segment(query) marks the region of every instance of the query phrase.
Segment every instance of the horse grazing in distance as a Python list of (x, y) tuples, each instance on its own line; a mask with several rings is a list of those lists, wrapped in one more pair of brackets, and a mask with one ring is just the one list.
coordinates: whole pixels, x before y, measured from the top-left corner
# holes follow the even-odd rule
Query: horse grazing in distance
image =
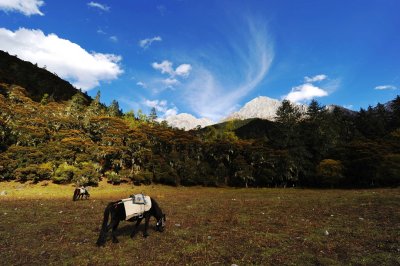
[[(138, 195), (133, 195), (129, 198), (109, 203), (105, 209), (102, 226), (99, 237), (96, 243), (98, 246), (102, 246), (106, 243), (107, 233), (112, 228), (112, 239), (113, 243), (119, 243), (115, 233), (120, 221), (125, 220), (133, 222), (136, 221), (136, 223), (130, 237), (133, 238), (137, 232), (137, 230), (144, 217), (145, 221), (145, 225), (143, 235), (143, 237), (149, 237), (148, 230), (149, 221), (152, 216), (157, 220), (156, 227), (156, 231), (163, 232), (165, 228), (166, 216), (162, 211), (158, 204), (154, 199), (142, 194), (136, 194)], [(110, 222), (108, 224), (109, 216), (111, 216)]]
[(88, 187), (79, 187), (74, 190), (73, 199), (73, 201), (75, 201), (79, 199), (80, 198), (86, 197), (84, 198), (87, 199), (90, 197), (90, 196)]

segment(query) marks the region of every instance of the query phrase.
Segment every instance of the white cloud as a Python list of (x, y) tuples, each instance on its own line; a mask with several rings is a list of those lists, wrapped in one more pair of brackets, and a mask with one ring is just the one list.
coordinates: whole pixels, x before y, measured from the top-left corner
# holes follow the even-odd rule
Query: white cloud
[(39, 15), (43, 16), (44, 15), (39, 9), (44, 3), (44, 1), (38, 0), (0, 0), (0, 10), (7, 11), (5, 12), (12, 11), (19, 12), (27, 16), (35, 15)]
[(71, 81), (73, 85), (84, 90), (88, 90), (98, 86), (100, 81), (110, 81), (116, 79), (123, 71), (119, 64), (122, 58), (117, 55), (92, 52), (88, 52), (77, 44), (65, 39), (60, 38), (54, 34), (45, 35), (41, 30), (33, 30), (22, 28), (13, 32), (4, 28), (0, 28), (0, 49), (6, 51), (11, 54), (15, 54), (20, 58), (24, 60), (36, 63), (40, 66), (46, 66), (49, 71), (57, 73), (61, 77)]
[(323, 89), (320, 88), (315, 86), (310, 83), (306, 83), (299, 86), (292, 88), (291, 92), (287, 95), (284, 98), (292, 102), (296, 102), (297, 103), (301, 102), (305, 100), (310, 100), (316, 97), (320, 97), (327, 96), (328, 92)]
[(154, 62), (152, 63), (152, 67), (157, 70), (160, 70), (162, 74), (167, 73), (172, 76), (174, 75), (174, 71), (172, 67), (172, 62), (168, 61), (169, 60), (164, 60), (164, 61), (160, 63)]
[(396, 86), (390, 85), (379, 85), (381, 86), (377, 86), (373, 89), (378, 90), (396, 90), (397, 88)]
[(179, 76), (186, 77), (188, 76), (192, 68), (190, 64), (182, 64), (178, 66), (175, 71), (175, 74)]
[(162, 41), (162, 38), (159, 36), (154, 36), (156, 37), (144, 39), (139, 41), (139, 46), (145, 49), (147, 49), (153, 42), (158, 41)]
[(164, 112), (164, 117), (167, 118), (171, 116), (173, 116), (177, 115), (178, 109), (177, 107), (172, 107), (174, 108), (167, 109), (165, 113)]
[(167, 108), (167, 101), (165, 100), (151, 100), (145, 99), (143, 103), (144, 103), (145, 106), (149, 107), (154, 108), (159, 112), (165, 113), (168, 109)]
[(165, 60), (160, 63), (154, 62), (152, 63), (152, 67), (157, 70), (160, 70), (162, 74), (166, 74), (165, 73), (169, 74), (171, 78), (177, 76), (185, 77), (186, 79), (190, 73), (192, 69), (191, 65), (189, 64), (182, 64), (178, 66), (174, 71), (173, 67), (173, 63), (167, 60)]
[(91, 1), (93, 2), (89, 2), (87, 5), (91, 7), (97, 8), (104, 11), (109, 11), (110, 9), (110, 7), (106, 5), (95, 2)]
[(304, 77), (305, 82), (308, 83), (318, 82), (323, 80), (327, 79), (327, 76), (323, 74), (319, 74), (321, 75), (317, 75), (313, 77), (307, 77), (309, 76)]

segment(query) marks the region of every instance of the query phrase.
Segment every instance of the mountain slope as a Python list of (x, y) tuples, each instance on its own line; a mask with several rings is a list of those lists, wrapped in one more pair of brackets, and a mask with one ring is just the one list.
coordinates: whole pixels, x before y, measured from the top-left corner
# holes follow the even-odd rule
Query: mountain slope
[[(0, 82), (2, 83), (18, 85), (26, 89), (29, 97), (36, 101), (40, 101), (44, 94), (48, 94), (50, 99), (57, 101), (63, 101), (68, 100), (79, 91), (68, 82), (60, 78), (56, 75), (29, 62), (20, 59), (5, 52), (0, 50)], [(90, 97), (84, 94), (84, 96), (90, 101)]]
[(249, 120), (249, 122), (238, 128), (234, 131), (236, 136), (240, 138), (241, 139), (256, 139), (268, 137), (266, 138), (271, 139), (275, 129), (277, 128), (277, 124), (271, 121), (257, 118), (258, 119), (253, 119)]

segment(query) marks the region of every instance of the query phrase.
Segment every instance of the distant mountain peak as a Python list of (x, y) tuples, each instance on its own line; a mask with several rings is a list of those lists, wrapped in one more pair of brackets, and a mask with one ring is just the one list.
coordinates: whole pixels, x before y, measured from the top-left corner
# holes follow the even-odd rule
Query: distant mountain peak
[(195, 128), (198, 126), (203, 127), (208, 126), (213, 124), (215, 123), (211, 120), (206, 118), (197, 118), (187, 113), (181, 113), (179, 114), (170, 116), (165, 119), (166, 122), (171, 126), (177, 128), (186, 130), (190, 130)]
[[(239, 111), (233, 113), (223, 120), (226, 121), (237, 119), (241, 120), (245, 119), (254, 118), (266, 119), (272, 121), (274, 121), (276, 117), (276, 113), (278, 109), (281, 105), (282, 101), (264, 96), (258, 96), (245, 104)], [(306, 105), (296, 104), (300, 108), (300, 112), (304, 113), (308, 110)]]

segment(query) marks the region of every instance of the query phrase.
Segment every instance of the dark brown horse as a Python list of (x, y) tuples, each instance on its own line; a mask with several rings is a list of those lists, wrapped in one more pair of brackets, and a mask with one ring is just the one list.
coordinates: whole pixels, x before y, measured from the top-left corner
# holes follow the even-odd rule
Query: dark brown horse
[[(156, 227), (156, 231), (163, 232), (165, 228), (166, 216), (162, 211), (157, 202), (152, 198), (150, 198), (151, 202), (151, 208), (140, 215), (127, 219), (127, 214), (126, 214), (124, 205), (122, 200), (114, 202), (110, 202), (105, 209), (103, 221), (102, 226), (99, 237), (96, 243), (99, 247), (105, 244), (107, 237), (107, 232), (112, 228), (112, 239), (113, 243), (119, 243), (115, 233), (120, 221), (124, 220), (131, 221), (131, 222), (136, 221), (134, 228), (130, 236), (132, 239), (137, 232), (138, 227), (143, 219), (145, 219), (145, 225), (143, 235), (144, 237), (148, 237), (149, 235), (147, 231), (148, 229), (149, 221), (152, 215), (157, 220)], [(111, 216), (111, 221), (109, 222), (109, 216)]]

